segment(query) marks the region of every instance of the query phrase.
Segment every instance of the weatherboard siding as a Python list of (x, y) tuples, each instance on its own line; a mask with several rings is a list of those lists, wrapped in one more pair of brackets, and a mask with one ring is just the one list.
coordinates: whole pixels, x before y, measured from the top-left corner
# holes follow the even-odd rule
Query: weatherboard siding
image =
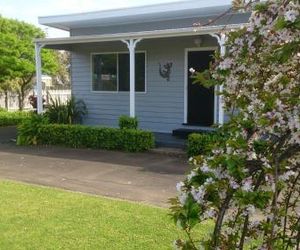
[[(136, 115), (139, 120), (141, 128), (161, 132), (170, 132), (174, 129), (182, 127), (184, 120), (184, 66), (185, 48), (190, 48), (195, 47), (194, 41), (195, 37), (183, 37), (179, 38), (158, 39), (146, 40), (139, 43), (136, 50), (146, 52), (146, 93), (136, 93)], [(111, 93), (95, 92), (91, 91), (91, 53), (112, 52), (127, 52), (126, 46), (121, 42), (106, 43), (79, 45), (73, 47), (72, 54), (72, 89), (73, 93), (76, 97), (84, 100), (87, 106), (89, 112), (85, 122), (86, 124), (97, 125), (110, 126), (114, 127), (118, 126), (118, 119), (120, 115), (129, 115), (129, 92), (119, 92)], [(159, 74), (159, 63), (163, 64), (167, 62), (173, 62), (171, 77), (169, 82), (162, 78)], [(203, 46), (217, 46), (215, 39), (205, 35), (203, 38)]]

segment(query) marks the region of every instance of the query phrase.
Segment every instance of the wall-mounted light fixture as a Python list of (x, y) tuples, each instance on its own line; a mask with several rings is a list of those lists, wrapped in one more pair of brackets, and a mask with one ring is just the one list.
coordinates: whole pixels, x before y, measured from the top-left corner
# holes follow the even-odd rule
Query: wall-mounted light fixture
[(200, 47), (202, 45), (203, 41), (201, 37), (196, 37), (194, 40), (194, 44), (198, 47)]

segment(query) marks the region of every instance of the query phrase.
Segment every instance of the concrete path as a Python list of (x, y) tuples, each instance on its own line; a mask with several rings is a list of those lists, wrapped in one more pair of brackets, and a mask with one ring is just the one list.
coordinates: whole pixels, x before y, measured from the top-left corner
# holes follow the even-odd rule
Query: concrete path
[(150, 153), (136, 153), (138, 154), (99, 150), (77, 149), (69, 149), (57, 147), (18, 147), (11, 143), (4, 143), (0, 141), (0, 178), (20, 181), (30, 183), (56, 187), (76, 191), (130, 200), (167, 207), (167, 199), (176, 195), (175, 187), (177, 182), (183, 179), (183, 174), (187, 171), (188, 167), (185, 159)]

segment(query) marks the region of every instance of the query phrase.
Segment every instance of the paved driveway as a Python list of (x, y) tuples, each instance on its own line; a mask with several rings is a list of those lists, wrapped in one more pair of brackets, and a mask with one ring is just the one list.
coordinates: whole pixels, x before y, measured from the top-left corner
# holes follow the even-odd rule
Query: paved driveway
[(136, 154), (120, 152), (115, 152), (99, 150), (77, 149), (69, 149), (57, 147), (18, 147), (11, 143), (0, 143), (0, 178), (62, 188), (70, 190), (83, 192), (136, 201), (162, 206), (168, 206), (167, 202), (168, 198), (173, 197), (176, 193), (175, 186), (177, 182), (183, 179), (183, 175), (186, 171), (188, 167), (185, 159), (168, 156), (152, 153), (140, 153)]
[(15, 126), (10, 126), (8, 127), (0, 127), (0, 144), (3, 143), (7, 143), (11, 142), (11, 141), (16, 139), (17, 135), (17, 130)]

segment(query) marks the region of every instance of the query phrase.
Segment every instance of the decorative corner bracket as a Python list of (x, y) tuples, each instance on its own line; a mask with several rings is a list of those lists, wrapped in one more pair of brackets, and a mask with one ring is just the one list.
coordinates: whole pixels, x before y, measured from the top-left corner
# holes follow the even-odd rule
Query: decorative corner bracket
[(137, 43), (141, 41), (142, 39), (143, 38), (140, 38), (136, 39), (131, 39), (127, 40), (125, 39), (121, 40), (122, 42), (126, 44), (129, 50), (134, 49), (136, 47)]
[(35, 49), (38, 54), (40, 54), (41, 50), (41, 49), (46, 45), (38, 42), (35, 42)]
[(225, 33), (218, 34), (214, 33), (211, 33), (210, 35), (215, 38), (216, 38), (219, 44), (220, 48), (220, 52), (221, 56), (224, 56), (226, 52), (226, 49), (225, 44), (227, 40), (227, 37)]

